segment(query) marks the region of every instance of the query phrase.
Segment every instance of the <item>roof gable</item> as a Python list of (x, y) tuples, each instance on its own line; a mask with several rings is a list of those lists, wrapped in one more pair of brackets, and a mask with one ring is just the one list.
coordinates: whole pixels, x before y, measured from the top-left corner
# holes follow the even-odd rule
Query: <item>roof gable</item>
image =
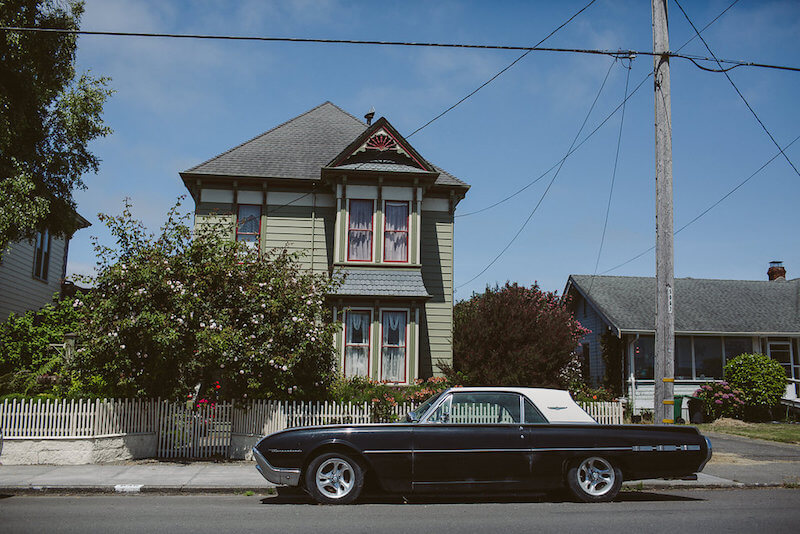
[[(342, 161), (339, 168), (346, 169), (350, 165), (361, 170), (378, 170), (386, 172), (424, 172), (438, 173), (434, 184), (469, 188), (465, 183), (423, 159), (393, 127), (383, 117), (368, 128), (363, 122), (330, 102), (326, 102), (222, 153), (180, 173), (186, 184), (191, 179), (208, 177), (216, 179), (237, 178), (309, 180), (320, 180), (322, 168), (342, 157), (346, 159), (367, 143), (371, 142), (370, 148), (364, 147), (364, 154), (373, 151), (387, 155), (396, 151), (399, 157), (408, 158), (405, 162), (386, 164), (377, 159), (372, 163), (347, 163)], [(392, 140), (404, 154), (395, 149), (388, 150)], [(379, 127), (389, 139), (379, 138)], [(376, 134), (372, 139), (368, 132)]]
[[(677, 278), (675, 282), (675, 329), (678, 333), (701, 332), (728, 333), (800, 333), (800, 279), (785, 281), (762, 281)], [(565, 291), (576, 290), (615, 328), (622, 331), (655, 331), (655, 278), (649, 277), (571, 275)]]
[(412, 172), (437, 172), (397, 131), (386, 118), (382, 117), (369, 127), (328, 164), (328, 168), (336, 168), (340, 167), (353, 168), (384, 166), (388, 172), (396, 172), (404, 170)]

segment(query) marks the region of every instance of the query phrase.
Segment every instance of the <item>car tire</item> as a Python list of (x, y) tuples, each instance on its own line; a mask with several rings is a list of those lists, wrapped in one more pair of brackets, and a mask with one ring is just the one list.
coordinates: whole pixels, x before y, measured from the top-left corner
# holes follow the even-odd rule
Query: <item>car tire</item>
[(359, 462), (348, 455), (338, 452), (331, 452), (319, 455), (310, 462), (305, 476), (306, 488), (308, 492), (317, 502), (325, 504), (348, 504), (354, 502), (361, 494), (364, 484), (364, 470)]
[(572, 463), (567, 472), (566, 479), (568, 488), (574, 497), (583, 502), (607, 502), (613, 500), (619, 492), (623, 479), (621, 470), (612, 462), (604, 457), (595, 456), (585, 458)]

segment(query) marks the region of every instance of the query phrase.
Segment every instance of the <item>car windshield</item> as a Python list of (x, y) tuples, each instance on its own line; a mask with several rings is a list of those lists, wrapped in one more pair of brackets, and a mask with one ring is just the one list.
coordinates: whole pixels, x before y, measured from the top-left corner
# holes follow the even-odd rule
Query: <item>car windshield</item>
[(441, 392), (431, 397), (421, 404), (414, 412), (415, 416), (415, 420), (419, 421), (424, 417), (426, 413), (432, 406), (436, 401), (442, 394)]

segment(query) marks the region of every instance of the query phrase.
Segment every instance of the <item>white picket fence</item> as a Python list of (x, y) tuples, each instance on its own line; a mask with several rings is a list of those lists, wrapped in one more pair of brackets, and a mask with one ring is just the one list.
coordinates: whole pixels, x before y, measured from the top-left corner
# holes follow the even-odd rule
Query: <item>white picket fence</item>
[[(241, 407), (225, 402), (210, 406), (189, 406), (185, 403), (138, 399), (22, 400), (4, 400), (0, 407), (0, 425), (6, 438), (35, 439), (75, 439), (140, 434), (153, 434), (158, 438), (158, 456), (164, 458), (197, 458), (217, 456), (228, 457), (232, 435), (259, 436), (298, 426), (314, 426), (334, 424), (357, 424), (373, 422), (371, 403), (294, 402), (290, 401), (256, 400)], [(601, 424), (622, 424), (623, 411), (621, 402), (583, 404), (583, 408)], [(390, 415), (401, 422), (407, 412), (415, 407), (408, 404), (393, 407)], [(487, 411), (479, 422), (497, 422), (498, 413)]]

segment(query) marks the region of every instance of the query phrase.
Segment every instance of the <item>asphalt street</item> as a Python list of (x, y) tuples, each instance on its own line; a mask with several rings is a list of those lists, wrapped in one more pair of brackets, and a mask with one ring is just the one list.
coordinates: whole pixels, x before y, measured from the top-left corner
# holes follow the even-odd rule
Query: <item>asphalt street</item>
[(295, 493), (280, 493), (274, 496), (216, 495), (180, 496), (156, 495), (107, 496), (15, 496), (0, 499), (0, 528), (4, 533), (41, 532), (74, 533), (105, 532), (233, 533), (257, 531), (287, 533), (320, 532), (372, 533), (381, 532), (404, 533), (433, 532), (482, 533), (579, 532), (629, 532), (668, 533), (704, 531), (709, 532), (796, 532), (800, 519), (800, 489), (766, 488), (762, 489), (676, 490), (653, 492), (623, 492), (615, 502), (602, 504), (577, 504), (547, 495), (513, 496), (492, 498), (460, 497), (415, 499), (409, 502), (393, 497), (374, 497), (361, 504), (348, 506), (325, 506), (312, 504), (308, 499)]

